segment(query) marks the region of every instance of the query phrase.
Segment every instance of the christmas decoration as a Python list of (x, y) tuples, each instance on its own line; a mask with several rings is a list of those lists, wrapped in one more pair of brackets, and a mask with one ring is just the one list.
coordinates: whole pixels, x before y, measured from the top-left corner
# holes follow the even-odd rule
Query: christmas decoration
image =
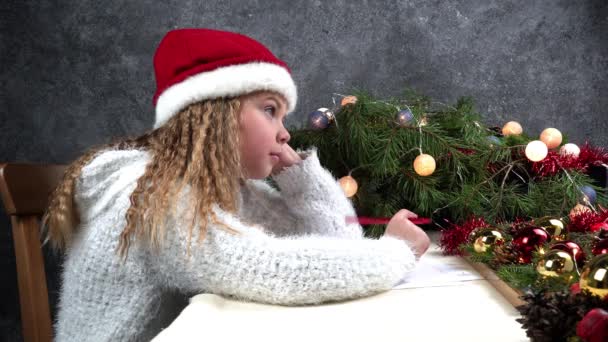
[(421, 117), (418, 123), (419, 126), (423, 127), (427, 125), (428, 125), (428, 118), (426, 116), (422, 116), (424, 117)]
[(479, 230), (489, 226), (484, 220), (483, 218), (472, 218), (459, 225), (454, 224), (450, 227), (443, 230), (439, 243), (445, 254), (452, 255), (462, 255), (461, 246), (471, 237), (471, 233), (475, 230)]
[[(606, 176), (608, 153), (585, 142), (576, 152), (567, 144), (558, 150), (561, 133), (552, 129), (543, 130), (538, 141), (532, 142), (518, 123), (508, 123), (503, 127), (485, 127), (469, 98), (460, 98), (456, 104), (434, 107), (428, 97), (407, 93), (405, 98), (382, 101), (358, 92), (356, 105), (342, 103), (335, 114), (335, 124), (329, 129), (307, 129), (292, 133), (290, 144), (296, 148), (318, 147), (319, 160), (334, 174), (344, 175), (356, 168), (358, 188), (352, 202), (356, 209), (359, 223), (366, 224), (365, 234), (378, 237), (382, 235), (387, 219), (401, 208), (407, 208), (421, 215), (433, 218), (433, 223), (442, 228), (440, 244), (445, 254), (465, 254), (472, 260), (486, 263), (506, 282), (517, 289), (548, 290), (545, 299), (555, 306), (545, 308), (541, 300), (534, 302), (531, 311), (538, 322), (528, 321), (539, 336), (551, 341), (574, 336), (576, 324), (591, 307), (580, 308), (593, 301), (585, 296), (558, 300), (552, 294), (579, 282), (579, 272), (585, 268), (585, 255), (591, 255), (601, 247), (602, 222), (608, 222), (608, 215), (603, 208), (608, 204), (605, 192), (601, 191), (591, 170), (598, 170)], [(435, 169), (431, 177), (420, 177), (416, 168), (410, 168), (413, 159), (423, 152), (433, 159)], [(490, 230), (501, 234), (502, 240), (491, 233), (484, 239), (477, 234)], [(597, 192), (594, 202), (584, 187), (591, 186)], [(400, 119), (394, 108), (404, 108)], [(576, 296), (590, 293), (584, 289)], [(567, 227), (561, 218), (569, 219)]]
[(553, 277), (569, 277), (575, 270), (575, 262), (572, 256), (566, 252), (561, 250), (550, 250), (541, 257), (537, 264), (536, 269), (538, 273), (544, 276)]
[(341, 102), (341, 106), (345, 106), (351, 104), (355, 104), (357, 101), (357, 97), (352, 95), (350, 95), (342, 98)]
[(576, 294), (571, 294), (569, 290), (549, 292), (541, 290), (531, 292), (524, 295), (525, 304), (517, 308), (522, 317), (517, 320), (526, 331), (526, 335), (533, 341), (540, 342), (570, 341), (571, 337), (576, 336), (577, 332), (577, 323), (582, 320), (584, 315), (592, 309), (597, 308), (601, 308), (608, 309), (608, 302), (604, 302), (601, 298), (583, 292)]
[(561, 144), (562, 140), (562, 135), (560, 131), (554, 128), (548, 128), (544, 130), (543, 130), (540, 136), (540, 141), (541, 141), (550, 149), (556, 148), (557, 147)]
[(598, 232), (598, 238), (608, 238), (608, 222), (598, 222), (590, 225), (590, 229), (588, 229), (592, 232)]
[(544, 229), (548, 232), (552, 240), (565, 240), (565, 224), (560, 218), (556, 218), (548, 216), (544, 216), (533, 221), (534, 225), (535, 225)]
[(346, 197), (350, 197), (354, 196), (357, 192), (358, 188), (358, 185), (356, 181), (352, 176), (348, 175), (339, 179), (339, 183), (342, 188), (343, 189), (346, 196)]
[(536, 140), (528, 143), (525, 150), (525, 155), (530, 161), (537, 162), (542, 160), (546, 157), (548, 152), (547, 145), (540, 140)]
[(580, 287), (582, 291), (586, 290), (603, 299), (608, 293), (608, 254), (600, 254), (592, 258), (584, 268), (580, 277)]
[(309, 125), (312, 129), (319, 130), (326, 129), (333, 120), (334, 117), (332, 112), (326, 108), (320, 108), (312, 113), (311, 112), (308, 119)]
[(493, 136), (487, 136), (488, 143), (490, 147), (498, 146), (502, 145), (502, 142), (499, 137), (491, 135)]
[(515, 121), (510, 121), (505, 124), (502, 129), (502, 134), (505, 136), (514, 135), (518, 135), (522, 134), (523, 130), (522, 126), (519, 123)]
[(592, 250), (592, 254), (595, 256), (608, 253), (608, 238), (604, 238), (597, 241), (593, 244)]
[(503, 243), (495, 246), (493, 250), (494, 258), (492, 264), (496, 265), (515, 264), (520, 263), (520, 253), (512, 244), (508, 243)]
[(570, 172), (576, 171), (584, 173), (588, 172), (590, 168), (597, 166), (605, 165), (608, 160), (608, 154), (603, 149), (591, 147), (587, 143), (579, 151), (576, 156), (569, 154), (559, 154), (553, 151), (549, 151), (546, 158), (541, 161), (537, 162), (532, 165), (532, 170), (534, 174), (543, 177), (550, 177), (567, 171)]
[(415, 171), (418, 175), (423, 176), (429, 176), (435, 171), (436, 165), (435, 159), (431, 156), (427, 154), (419, 154), (415, 159), (413, 165)]
[(483, 253), (498, 243), (502, 243), (504, 240), (502, 233), (495, 229), (491, 228), (486, 228), (488, 229), (483, 229), (478, 232), (474, 233), (474, 244), (473, 242), (474, 250), (478, 253)]
[(573, 208), (572, 208), (569, 215), (571, 218), (582, 214), (587, 212), (591, 212), (591, 209), (588, 207), (579, 203)]
[(531, 227), (526, 227), (517, 232), (515, 237), (512, 242), (513, 245), (520, 254), (519, 261), (521, 263), (529, 263), (532, 257), (532, 253), (538, 250), (544, 243), (549, 241), (550, 237), (546, 230), (542, 228), (529, 226)]
[(578, 244), (572, 241), (561, 241), (556, 243), (555, 243), (550, 246), (550, 250), (560, 250), (566, 252), (572, 256), (578, 266), (583, 266), (585, 259), (585, 253)]
[(397, 113), (396, 117), (396, 121), (398, 125), (404, 127), (408, 126), (412, 126), (414, 121), (414, 116), (410, 109), (402, 109)]
[(590, 186), (589, 185), (585, 185), (579, 188), (581, 193), (582, 193), (581, 203), (585, 205), (591, 205), (595, 204), (597, 198), (597, 194), (595, 190)]
[[(506, 136), (500, 139), (501, 143), (488, 147), (488, 134), (492, 129), (484, 126), (470, 98), (461, 98), (455, 105), (433, 106), (427, 97), (409, 93), (406, 98), (387, 101), (375, 99), (364, 93), (356, 93), (356, 105), (340, 106), (335, 114), (335, 126), (320, 116), (320, 128), (310, 128), (293, 132), (290, 143), (293, 147), (302, 149), (317, 146), (321, 163), (335, 174), (345, 174), (358, 167), (357, 180), (360, 187), (353, 203), (357, 211), (366, 216), (379, 217), (388, 216), (402, 208), (407, 208), (421, 215), (459, 223), (471, 216), (484, 216), (492, 220), (513, 221), (516, 217), (566, 216), (565, 208), (573, 209), (580, 195), (576, 188), (588, 184), (592, 181), (585, 173), (589, 165), (596, 165), (601, 161), (582, 158), (575, 162), (551, 150), (546, 158), (538, 162), (531, 162), (521, 157), (529, 140), (524, 134)], [(431, 155), (435, 161), (435, 170), (430, 177), (420, 177), (408, 164), (413, 162), (416, 151)], [(396, 123), (396, 108), (401, 108), (405, 114), (404, 127)], [(365, 232), (376, 237), (382, 234), (382, 227), (374, 226)], [(427, 125), (420, 125), (423, 117), (432, 121)]]
[(560, 154), (563, 156), (570, 156), (575, 158), (579, 158), (578, 157), (580, 153), (580, 149), (576, 144), (570, 143), (568, 143), (563, 145), (560, 149)]
[(594, 308), (585, 314), (581, 321), (577, 324), (576, 329), (577, 336), (588, 342), (604, 342), (608, 341), (608, 311), (598, 308)]
[(575, 210), (570, 216), (570, 221), (568, 225), (568, 230), (571, 232), (593, 232), (598, 230), (596, 229), (601, 229), (604, 225), (595, 225), (595, 224), (604, 222), (608, 222), (608, 210), (600, 208), (595, 212), (592, 211), (587, 207), (578, 204), (578, 210)]

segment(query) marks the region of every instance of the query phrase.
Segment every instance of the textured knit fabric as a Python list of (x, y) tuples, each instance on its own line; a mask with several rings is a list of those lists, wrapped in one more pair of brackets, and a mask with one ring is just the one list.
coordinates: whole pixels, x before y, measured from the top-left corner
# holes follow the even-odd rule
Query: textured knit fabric
[(127, 260), (123, 262), (115, 253), (120, 234), (126, 223), (125, 214), (130, 204), (129, 198), (150, 159), (149, 152), (137, 150), (103, 152), (84, 168), (77, 182), (75, 199), (82, 221), (66, 256), (55, 341), (144, 341), (150, 339), (171, 322), (183, 307), (182, 298), (199, 293), (212, 293), (258, 302), (288, 305), (312, 304), (365, 296), (388, 289), (414, 267), (415, 257), (405, 241), (387, 237), (376, 240), (363, 238), (361, 226), (354, 224), (345, 224), (345, 217), (355, 215), (352, 206), (331, 174), (320, 165), (314, 149), (302, 163), (289, 167), (274, 178), (281, 190), (276, 191), (262, 181), (248, 181), (242, 186), (238, 215), (232, 215), (218, 208), (214, 209), (220, 219), (240, 233), (232, 234), (210, 224), (204, 240), (198, 244), (198, 234), (194, 234), (189, 256), (187, 252), (187, 223), (181, 221), (180, 204), (188, 200), (187, 189), (180, 196), (177, 211), (168, 217), (165, 242), (160, 250), (151, 250), (142, 242), (132, 244)]

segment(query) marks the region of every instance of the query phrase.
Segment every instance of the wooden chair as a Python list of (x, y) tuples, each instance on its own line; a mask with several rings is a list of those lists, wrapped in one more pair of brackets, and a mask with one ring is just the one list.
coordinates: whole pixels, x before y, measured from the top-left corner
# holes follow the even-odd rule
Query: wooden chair
[(61, 179), (67, 167), (62, 165), (9, 164), (0, 164), (0, 192), (5, 209), (11, 220), (16, 260), (23, 336), (25, 342), (38, 341), (52, 341), (52, 324), (47, 286), (40, 235), (40, 219), (47, 207), (49, 196)]

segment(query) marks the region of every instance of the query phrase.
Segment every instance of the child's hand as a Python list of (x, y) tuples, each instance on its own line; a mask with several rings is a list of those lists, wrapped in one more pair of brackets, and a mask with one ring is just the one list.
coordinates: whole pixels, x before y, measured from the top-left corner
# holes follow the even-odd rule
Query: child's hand
[(422, 256), (426, 252), (430, 245), (430, 240), (427, 234), (419, 227), (411, 222), (408, 218), (416, 218), (417, 215), (407, 210), (402, 209), (393, 216), (389, 222), (384, 233), (385, 235), (395, 237), (409, 242), (413, 249), (414, 254), (418, 257)]
[(271, 172), (272, 176), (273, 175), (277, 174), (285, 168), (301, 162), (302, 160), (299, 154), (292, 149), (288, 144), (283, 144), (282, 151), (279, 155), (279, 161), (273, 168)]

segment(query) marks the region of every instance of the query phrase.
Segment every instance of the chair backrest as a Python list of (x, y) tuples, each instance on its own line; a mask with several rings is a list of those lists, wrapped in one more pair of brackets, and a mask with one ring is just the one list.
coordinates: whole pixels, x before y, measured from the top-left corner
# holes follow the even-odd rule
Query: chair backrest
[(10, 164), (0, 164), (0, 193), (6, 212), (10, 216), (15, 250), (23, 336), (25, 342), (36, 341), (52, 341), (52, 325), (43, 256), (40, 235), (40, 219), (47, 207), (49, 196), (60, 181), (67, 167), (63, 165)]

